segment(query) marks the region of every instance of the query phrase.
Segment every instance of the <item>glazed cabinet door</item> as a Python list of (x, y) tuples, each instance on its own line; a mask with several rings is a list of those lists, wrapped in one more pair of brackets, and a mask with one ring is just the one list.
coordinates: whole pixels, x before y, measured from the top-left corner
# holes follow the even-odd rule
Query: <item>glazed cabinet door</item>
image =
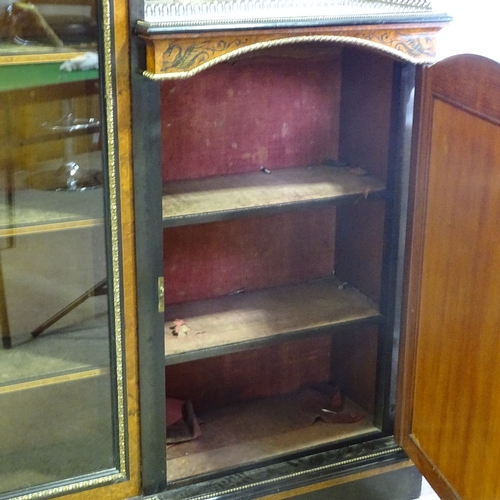
[[(123, 123), (123, 103), (115, 96), (116, 81), (127, 68), (111, 69), (114, 56), (112, 18), (126, 15), (121, 8), (111, 14), (110, 2), (62, 2), (59, 10), (43, 1), (31, 3), (17, 2), (9, 6), (0, 1), (0, 191), (0, 420), (0, 499), (45, 498), (73, 494), (79, 498), (124, 498), (138, 494), (137, 454), (130, 438), (137, 428), (133, 352), (127, 353), (125, 322), (134, 336), (132, 308), (134, 284), (131, 262), (132, 241), (127, 193), (126, 131), (118, 137), (117, 120)], [(34, 19), (43, 24), (43, 32), (34, 29)]]
[(500, 497), (500, 477), (497, 470), (500, 457), (500, 355), (499, 342), (500, 318), (500, 154), (500, 65), (479, 56), (457, 56), (420, 71), (420, 101), (417, 107), (418, 120), (414, 167), (411, 175), (410, 214), (408, 242), (404, 329), (403, 371), (398, 435), (405, 449), (442, 498), (491, 499)]

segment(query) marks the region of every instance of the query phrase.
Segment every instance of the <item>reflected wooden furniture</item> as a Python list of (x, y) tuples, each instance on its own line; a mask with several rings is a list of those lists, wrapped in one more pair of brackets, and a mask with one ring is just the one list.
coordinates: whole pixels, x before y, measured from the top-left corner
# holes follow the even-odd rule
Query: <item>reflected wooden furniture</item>
[(2, 345), (4, 349), (9, 349), (11, 345), (10, 326), (8, 318), (8, 313), (6, 300), (5, 287), (1, 262), (0, 263), (0, 326), (2, 333)]
[(31, 2), (20, 1), (4, 2), (0, 7), (0, 55), (3, 59), (2, 64), (45, 63), (52, 61), (64, 61), (84, 52), (97, 50), (97, 28), (96, 23), (97, 15), (94, 1), (90, 0), (75, 1), (61, 0), (35, 0)]
[[(102, 218), (95, 193), (91, 205), (87, 203), (92, 200), (61, 200), (59, 194), (31, 191), (29, 182), (18, 179), (27, 177), (53, 158), (59, 159), (61, 153), (65, 148), (64, 142), (74, 138), (68, 138), (66, 133), (49, 130), (44, 125), (47, 121), (58, 122), (60, 118), (59, 99), (64, 98), (72, 102), (76, 112), (96, 115), (97, 70), (72, 73), (66, 73), (59, 70), (60, 63), (47, 62), (34, 65), (0, 65), (0, 101), (6, 115), (0, 126), (0, 135), (5, 146), (0, 155), (0, 168), (5, 201), (0, 210), (0, 235), (9, 248), (15, 247), (15, 235), (47, 229), (47, 225), (74, 222), (79, 224), (86, 211), (92, 225), (92, 215)], [(2, 276), (0, 287), (0, 298), (2, 341), (4, 349), (12, 346), (5, 289)], [(95, 128), (76, 133), (81, 137), (76, 139), (76, 153), (84, 152), (88, 147), (86, 139), (82, 138), (88, 132), (95, 132)], [(67, 203), (71, 201), (73, 208), (69, 211)], [(78, 205), (82, 206), (83, 212), (79, 215)], [(55, 170), (59, 165), (53, 164)]]
[(47, 320), (35, 328), (31, 333), (34, 338), (38, 337), (42, 333), (48, 328), (68, 314), (74, 309), (90, 298), (102, 295), (106, 295), (108, 292), (108, 288), (107, 279), (104, 279), (95, 285), (73, 301)]

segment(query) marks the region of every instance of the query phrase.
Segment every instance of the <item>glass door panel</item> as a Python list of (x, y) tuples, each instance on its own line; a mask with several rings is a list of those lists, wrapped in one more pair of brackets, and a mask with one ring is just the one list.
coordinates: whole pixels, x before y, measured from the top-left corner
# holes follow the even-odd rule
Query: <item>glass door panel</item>
[[(0, 325), (2, 339), (0, 354), (0, 463), (0, 498), (31, 494), (42, 497), (56, 489), (61, 493), (126, 478), (124, 433), (121, 336), (115, 180), (114, 165), (107, 165), (106, 113), (101, 110), (101, 86), (97, 66), (97, 20), (94, 6), (85, 2), (74, 12), (75, 3), (59, 6), (55, 13), (49, 4), (36, 2), (29, 15), (48, 24), (42, 34), (26, 29), (33, 24), (13, 15), (28, 4), (0, 5), (0, 14), (9, 29), (0, 34)], [(92, 53), (89, 66), (82, 67), (74, 60), (88, 50)]]

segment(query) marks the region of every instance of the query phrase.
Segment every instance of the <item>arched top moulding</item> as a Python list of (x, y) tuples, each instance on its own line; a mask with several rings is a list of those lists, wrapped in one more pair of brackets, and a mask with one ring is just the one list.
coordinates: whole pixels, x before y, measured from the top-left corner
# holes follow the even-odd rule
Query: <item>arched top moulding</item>
[(312, 43), (355, 45), (386, 54), (400, 60), (417, 64), (429, 64), (435, 60), (435, 42), (438, 31), (451, 19), (447, 14), (434, 9), (429, 0), (306, 0), (246, 0), (145, 0), (141, 19), (136, 22), (136, 33), (145, 43), (145, 61), (144, 76), (156, 80), (187, 78), (221, 62), (228, 61), (244, 54), (274, 47), (291, 46), (295, 44)]

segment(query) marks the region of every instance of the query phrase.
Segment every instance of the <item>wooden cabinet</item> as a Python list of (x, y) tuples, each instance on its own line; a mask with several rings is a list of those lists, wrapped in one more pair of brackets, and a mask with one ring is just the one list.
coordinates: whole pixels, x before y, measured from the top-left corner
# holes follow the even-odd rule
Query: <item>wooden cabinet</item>
[[(139, 287), (139, 316), (141, 369), (146, 381), (142, 386), (143, 486), (146, 492), (161, 491), (159, 498), (199, 498), (210, 495), (232, 498), (258, 498), (315, 483), (318, 490), (336, 477), (399, 460), (404, 449), (444, 498), (496, 498), (500, 493), (487, 471), (496, 464), (495, 332), (499, 329), (495, 303), (496, 214), (496, 90), (500, 75), (496, 63), (462, 55), (428, 67), (439, 22), (399, 25), (255, 26), (250, 31), (152, 22), (137, 20), (132, 62), (143, 74), (133, 76), (132, 93)], [(188, 410), (187, 433), (180, 439), (168, 422), (180, 400)], [(345, 406), (332, 409), (332, 396), (341, 393)], [(492, 448), (481, 462), (472, 448)], [(475, 85), (465, 83), (472, 73), (478, 76)]]
[[(31, 30), (33, 17), (39, 10), (31, 4), (14, 5), (8, 8), (29, 10), (29, 18), (6, 19), (9, 11), (3, 1), (0, 10), (0, 328), (3, 337), (0, 352), (0, 498), (47, 498), (75, 493), (79, 498), (128, 497), (138, 493), (138, 454), (133, 439), (138, 427), (134, 359), (126, 339), (125, 322), (133, 338), (133, 293), (133, 271), (122, 264), (132, 259), (131, 231), (127, 224), (127, 202), (121, 207), (118, 202), (127, 189), (125, 165), (119, 172), (114, 145), (118, 132), (113, 128), (116, 102), (102, 98), (116, 87), (114, 75), (101, 76), (96, 67), (68, 72), (60, 69), (62, 63), (98, 47), (110, 57), (110, 42), (95, 38), (83, 45), (43, 43)], [(96, 12), (89, 9), (88, 24), (96, 23)]]
[[(152, 399), (166, 393), (167, 401), (188, 401), (201, 421), (201, 438), (168, 446), (166, 456), (166, 480), (169, 485), (217, 475), (224, 471), (266, 463), (364, 436), (379, 435), (385, 419), (382, 393), (377, 394), (377, 356), (389, 358), (386, 340), (393, 320), (383, 316), (392, 303), (384, 289), (394, 285), (383, 271), (384, 261), (392, 252), (390, 235), (395, 231), (387, 213), (393, 205), (395, 187), (388, 187), (392, 152), (387, 145), (392, 126), (393, 84), (393, 64), (382, 57), (334, 45), (302, 45), (262, 51), (211, 68), (188, 79), (153, 83), (140, 79), (132, 95), (145, 97), (136, 104), (134, 164), (136, 175), (138, 244), (145, 247), (138, 255), (138, 273), (151, 273), (150, 251), (161, 257), (156, 269), (164, 280), (165, 307), (159, 319), (162, 337), (153, 329), (149, 341), (159, 343), (143, 366), (157, 379), (155, 385), (144, 389)], [(374, 152), (369, 165), (360, 165), (349, 139), (348, 127), (357, 127), (359, 141)], [(373, 81), (367, 81), (355, 94), (356, 75), (363, 70), (372, 73), (379, 87), (380, 107), (372, 101)], [(355, 99), (364, 93), (374, 106), (365, 118)], [(163, 466), (165, 454), (162, 442), (151, 460), (156, 468)], [(333, 396), (346, 398), (342, 411), (326, 401)], [(160, 401), (163, 417), (154, 422), (165, 437), (164, 397)], [(149, 132), (149, 126), (161, 129), (156, 139)], [(374, 131), (385, 140), (381, 147), (374, 136)], [(137, 143), (157, 139), (157, 143), (143, 146)], [(157, 300), (149, 299), (147, 307), (156, 306)], [(157, 196), (154, 206), (150, 184)], [(368, 252), (364, 242), (372, 236)], [(159, 217), (151, 225), (152, 212)], [(157, 291), (150, 288), (151, 297), (157, 297)], [(370, 119), (379, 127), (367, 126)], [(145, 285), (157, 285), (154, 278)], [(383, 292), (388, 300), (381, 305)]]
[[(207, 21), (173, 19), (183, 9), (210, 8), (210, 2), (105, 2), (97, 9), (100, 31), (100, 72), (87, 81), (79, 71), (65, 76), (77, 81), (47, 82), (28, 66), (33, 81), (1, 92), (0, 126), (2, 174), (12, 168), (31, 180), (65, 156), (64, 133), (49, 138), (36, 124), (56, 121), (67, 97), (80, 115), (99, 115), (99, 141), (80, 133), (72, 146), (74, 154), (99, 156), (104, 186), (85, 192), (87, 211), (81, 211), (72, 192), (41, 190), (30, 184), (15, 190), (15, 204), (5, 189), (9, 227), (0, 227), (1, 264), (8, 264), (11, 240), (33, 240), (0, 278), (0, 290), (8, 299), (16, 285), (16, 314), (25, 325), (46, 314), (48, 301), (67, 304), (96, 285), (103, 294), (85, 301), (76, 322), (55, 324), (30, 343), (84, 341), (56, 374), (47, 362), (30, 377), (0, 384), (0, 398), (10, 403), (9, 425), (0, 424), (11, 484), (0, 481), (0, 499), (62, 496), (120, 499), (138, 495), (157, 499), (346, 498), (398, 477), (411, 485), (407, 490), (385, 485), (381, 496), (414, 499), (420, 479), (409, 466), (409, 457), (443, 498), (500, 498), (495, 471), (498, 453), (497, 282), (499, 181), (498, 142), (500, 66), (479, 56), (458, 56), (436, 63), (433, 47), (447, 16), (431, 10), (427, 1), (341, 2), (345, 8), (362, 7), (362, 14), (237, 18), (207, 10)], [(13, 300), (2, 312), (3, 358), (19, 356), (18, 339), (32, 329), (9, 330)], [(37, 315), (25, 316), (20, 284), (34, 277), (57, 295), (33, 291)], [(90, 357), (88, 316), (102, 327), (107, 348)], [(39, 196), (57, 197), (64, 221), (39, 208)], [(37, 219), (22, 220), (21, 201), (33, 204)], [(27, 472), (18, 455), (41, 460)], [(45, 357), (65, 361), (49, 344)], [(54, 469), (55, 478), (33, 472)], [(45, 63), (60, 64), (52, 53)], [(41, 61), (40, 53), (23, 62)], [(32, 256), (44, 254), (43, 266)], [(359, 479), (360, 489), (348, 488)]]
[[(434, 64), (432, 48), (440, 22), (393, 25), (265, 26), (250, 30), (174, 30), (161, 34), (161, 28), (141, 23), (140, 5), (131, 6), (132, 41), (131, 87), (138, 317), (141, 400), (142, 491), (167, 498), (194, 498), (211, 494), (231, 498), (263, 497), (284, 490), (315, 491), (371, 470), (388, 470), (403, 459), (403, 448), (444, 498), (496, 498), (499, 494), (494, 472), (497, 445), (495, 420), (498, 395), (495, 370), (496, 296), (495, 284), (497, 177), (496, 145), (498, 64), (480, 58), (462, 56)], [(283, 433), (272, 436), (275, 403), (300, 388), (333, 379), (364, 414), (361, 421), (334, 426), (328, 435), (288, 439)], [(165, 396), (191, 399), (201, 419), (201, 438), (166, 449)], [(234, 423), (237, 408), (240, 412), (232, 442), (225, 442), (223, 452), (202, 449), (202, 440), (209, 433), (215, 443)], [(172, 336), (171, 319), (182, 319), (190, 329), (185, 336)], [(259, 420), (245, 413), (248, 406), (271, 405)], [(325, 192), (323, 171), (356, 181), (329, 183)], [(119, 116), (121, 136), (128, 136), (127, 115), (122, 106)], [(214, 324), (217, 332), (240, 332), (240, 338), (213, 338)], [(127, 142), (120, 142), (122, 166), (130, 160)], [(118, 51), (128, 39), (122, 27), (117, 33)], [(325, 278), (333, 269), (341, 284), (333, 287)], [(272, 296), (289, 305), (283, 309), (269, 304)], [(118, 82), (127, 99), (126, 71)], [(332, 295), (312, 291), (329, 286)], [(311, 297), (317, 298), (318, 307), (311, 311)]]

